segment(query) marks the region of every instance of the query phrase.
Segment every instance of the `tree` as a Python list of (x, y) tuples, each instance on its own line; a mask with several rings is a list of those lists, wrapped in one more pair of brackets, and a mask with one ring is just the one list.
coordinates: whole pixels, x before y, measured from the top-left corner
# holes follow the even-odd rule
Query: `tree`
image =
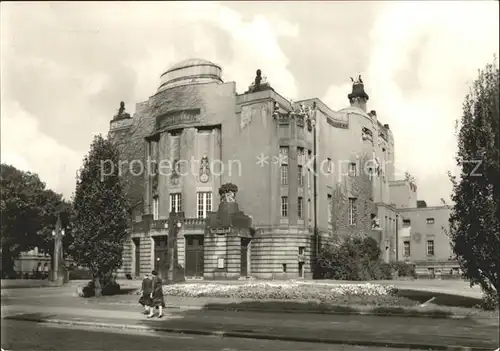
[(458, 149), (456, 161), (461, 173), (460, 180), (450, 174), (450, 178), (453, 184), (453, 190), (452, 199), (454, 203), (449, 221), (450, 225), (450, 234), (453, 250), (465, 275), (470, 281), (471, 285), (480, 285), (486, 295), (493, 295), (500, 303), (500, 183), (500, 168), (499, 164), (500, 154), (499, 105), (499, 70), (496, 61), (492, 64), (488, 64), (479, 74), (463, 104), (463, 112), (460, 122), (457, 121), (457, 129)]
[(121, 266), (123, 249), (129, 230), (128, 202), (125, 197), (123, 186), (119, 173), (118, 166), (119, 157), (117, 149), (110, 140), (98, 135), (94, 139), (91, 145), (89, 154), (85, 157), (77, 181), (74, 199), (73, 236), (74, 240), (70, 248), (70, 253), (76, 263), (88, 268), (92, 274), (96, 296), (100, 296), (103, 287), (112, 282), (112, 276), (115, 270)]
[(14, 272), (14, 262), (22, 252), (25, 252), (37, 247), (43, 252), (52, 253), (53, 243), (51, 234), (55, 224), (57, 213), (65, 209), (69, 212), (70, 204), (62, 200), (62, 195), (45, 188), (45, 184), (41, 181), (37, 174), (21, 171), (10, 165), (1, 164), (0, 175), (1, 179), (0, 186), (2, 197), (0, 201), (1, 217), (1, 225), (2, 273), (11, 276)]

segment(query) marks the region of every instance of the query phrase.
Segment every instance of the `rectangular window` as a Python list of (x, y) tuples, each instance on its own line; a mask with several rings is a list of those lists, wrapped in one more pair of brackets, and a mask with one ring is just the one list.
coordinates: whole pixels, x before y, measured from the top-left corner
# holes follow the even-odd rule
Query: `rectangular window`
[(409, 257), (411, 252), (410, 249), (410, 241), (404, 241), (404, 255), (405, 257)]
[(428, 240), (427, 243), (427, 255), (432, 256), (434, 255), (434, 240)]
[(312, 200), (308, 199), (308, 220), (311, 221), (312, 221), (312, 210), (311, 201)]
[(182, 212), (182, 197), (181, 193), (173, 193), (171, 194), (170, 195), (170, 211), (176, 213)]
[(299, 187), (303, 187), (303, 178), (304, 180), (303, 171), (303, 166), (299, 165), (298, 168), (298, 185)]
[[(308, 189), (311, 189), (312, 187), (313, 177), (312, 170), (309, 165), (307, 170), (308, 176)], [(310, 160), (312, 159), (312, 151), (308, 150), (308, 164), (310, 164), (309, 161)]]
[(333, 164), (331, 158), (327, 158), (326, 163), (326, 170), (327, 174), (331, 174), (332, 172)]
[(411, 223), (410, 219), (403, 219), (403, 225), (404, 227), (408, 227), (412, 224)]
[(158, 197), (154, 197), (153, 200), (152, 204), (153, 210), (152, 209), (153, 218), (154, 220), (158, 220), (159, 216), (159, 201)]
[(281, 165), (281, 171), (280, 175), (281, 181), (281, 185), (287, 185), (288, 183), (288, 165), (284, 164), (285, 165)]
[(207, 214), (212, 211), (212, 193), (210, 192), (198, 192), (197, 195), (197, 208), (198, 218), (207, 218)]
[(299, 249), (299, 255), (304, 255), (305, 253), (305, 248), (304, 246), (300, 246)]
[(304, 198), (300, 197), (298, 199), (298, 218), (303, 218), (303, 199)]
[(356, 223), (356, 199), (354, 198), (349, 198), (348, 217), (348, 221), (349, 225), (355, 225)]
[(280, 153), (279, 157), (281, 164), (281, 165), (288, 164), (288, 147), (280, 147)]
[(328, 194), (328, 223), (332, 223), (333, 209), (333, 199), (331, 194)]
[(434, 224), (434, 218), (427, 218), (426, 221), (427, 224)]
[(297, 157), (298, 165), (303, 165), (305, 162), (305, 153), (304, 148), (298, 147), (297, 150)]
[(348, 175), (351, 177), (356, 177), (357, 175), (357, 170), (356, 163), (354, 162), (350, 162), (348, 168)]
[(283, 196), (282, 198), (281, 196), (281, 216), (284, 217), (288, 217), (288, 198), (287, 196)]

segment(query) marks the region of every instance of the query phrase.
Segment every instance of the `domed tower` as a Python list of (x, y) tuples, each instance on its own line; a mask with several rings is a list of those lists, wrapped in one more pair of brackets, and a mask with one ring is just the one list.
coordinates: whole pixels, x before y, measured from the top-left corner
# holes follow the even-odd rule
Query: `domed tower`
[(174, 87), (183, 85), (205, 83), (224, 83), (221, 77), (222, 71), (220, 66), (210, 61), (202, 59), (189, 59), (176, 64), (170, 68), (160, 76), (161, 82), (158, 92)]
[(354, 80), (351, 76), (351, 81), (353, 82), (352, 91), (348, 96), (351, 106), (354, 106), (359, 108), (366, 112), (366, 104), (369, 99), (369, 97), (366, 93), (364, 89), (364, 84), (361, 78), (361, 75), (359, 75), (357, 80)]

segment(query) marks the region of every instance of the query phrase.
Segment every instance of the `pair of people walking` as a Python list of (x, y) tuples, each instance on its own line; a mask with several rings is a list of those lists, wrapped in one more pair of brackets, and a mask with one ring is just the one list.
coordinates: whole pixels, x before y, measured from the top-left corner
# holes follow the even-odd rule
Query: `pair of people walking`
[(165, 305), (162, 287), (162, 280), (158, 276), (157, 272), (153, 270), (150, 277), (148, 274), (146, 274), (142, 283), (142, 295), (138, 302), (144, 307), (144, 314), (147, 314), (147, 317), (150, 318), (154, 317), (154, 312), (157, 307), (159, 312), (157, 317), (162, 319), (163, 315), (163, 309)]

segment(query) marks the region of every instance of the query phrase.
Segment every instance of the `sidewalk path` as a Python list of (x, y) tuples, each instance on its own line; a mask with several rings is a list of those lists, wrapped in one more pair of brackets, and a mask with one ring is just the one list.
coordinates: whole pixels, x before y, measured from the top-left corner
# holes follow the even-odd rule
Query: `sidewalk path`
[(187, 331), (209, 334), (215, 332), (222, 332), (229, 336), (235, 333), (257, 338), (262, 335), (284, 340), (291, 340), (303, 337), (305, 341), (319, 341), (361, 345), (422, 346), (441, 348), (448, 345), (495, 349), (499, 345), (498, 323), (468, 320), (359, 316), (325, 315), (237, 312), (220, 311), (167, 309), (164, 319), (148, 319), (140, 314), (141, 308), (127, 310), (119, 309), (98, 309), (91, 306), (81, 307), (31, 306), (10, 305), (2, 307), (2, 318), (16, 316), (22, 319), (38, 320), (42, 319), (55, 320), (64, 320), (91, 325), (110, 324), (123, 327), (161, 330), (166, 331)]

